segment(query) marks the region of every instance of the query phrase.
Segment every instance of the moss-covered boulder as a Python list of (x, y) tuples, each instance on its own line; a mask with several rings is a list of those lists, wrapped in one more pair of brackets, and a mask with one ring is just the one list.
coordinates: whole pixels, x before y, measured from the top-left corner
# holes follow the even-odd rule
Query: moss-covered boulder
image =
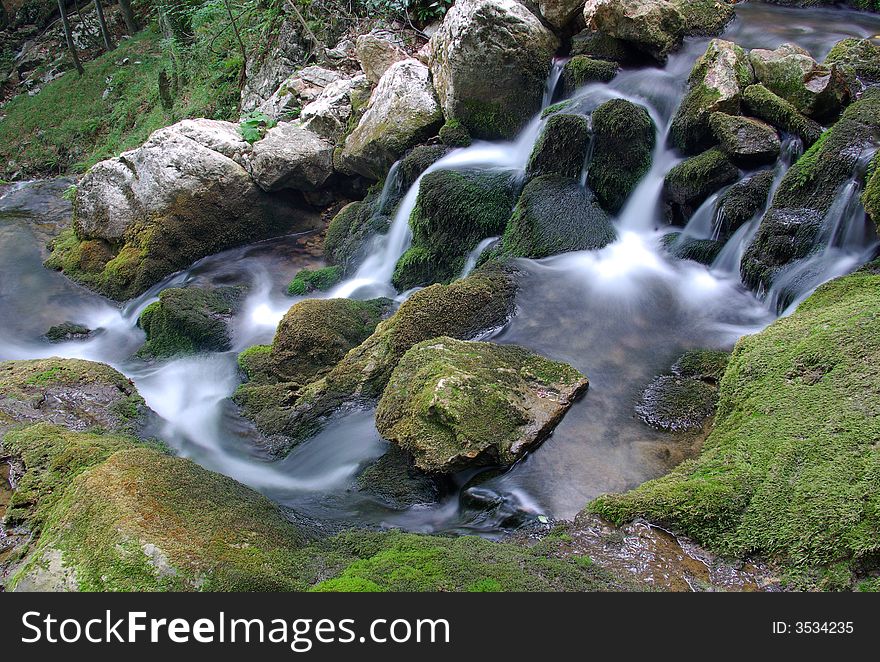
[(0, 430), (9, 425), (48, 422), (74, 430), (100, 429), (113, 431), (134, 432), (141, 428), (149, 411), (132, 382), (116, 370), (104, 364), (78, 359), (49, 358), (43, 359), (0, 362)]
[(754, 49), (749, 53), (749, 59), (754, 69), (756, 77), (761, 84), (793, 105), (800, 113), (819, 121), (836, 119), (849, 97), (849, 92), (845, 78), (836, 65), (827, 66), (818, 64), (806, 50), (794, 44), (786, 43), (774, 50)]
[(622, 99), (614, 99), (599, 106), (592, 114), (593, 133), (593, 152), (588, 174), (588, 183), (602, 206), (610, 213), (617, 213), (622, 208), (629, 196), (650, 168), (656, 139), (656, 128), (648, 112), (642, 107)]
[(555, 174), (575, 179), (579, 178), (584, 168), (591, 140), (591, 129), (589, 120), (583, 116), (561, 112), (550, 116), (532, 151), (526, 170), (527, 177), (532, 177), (549, 174)]
[(711, 115), (715, 112), (723, 112), (734, 115), (739, 113), (743, 90), (755, 80), (747, 55), (741, 47), (729, 41), (714, 39), (710, 43), (706, 51), (695, 64), (688, 79), (688, 90), (673, 118), (669, 133), (672, 144), (688, 154), (695, 154), (715, 143), (709, 123)]
[(620, 65), (606, 60), (596, 59), (583, 55), (575, 55), (564, 65), (561, 77), (563, 93), (564, 96), (570, 96), (579, 88), (589, 83), (608, 83), (617, 75)]
[(578, 33), (572, 37), (570, 51), (572, 56), (586, 56), (592, 59), (603, 60), (625, 65), (638, 64), (649, 58), (647, 55), (637, 52), (624, 41), (613, 37), (601, 31), (595, 31), (588, 28)]
[(682, 532), (717, 552), (732, 556), (758, 554), (783, 565), (794, 588), (848, 589), (858, 582), (860, 575), (876, 573), (880, 539), (880, 476), (876, 444), (880, 429), (880, 277), (866, 270), (823, 285), (791, 315), (779, 320), (761, 333), (739, 340), (721, 382), (719, 403), (713, 430), (697, 459), (685, 462), (669, 474), (622, 495), (600, 497), (589, 508), (618, 523), (640, 516)]
[(330, 222), (324, 238), (324, 251), (325, 259), (334, 266), (341, 266), (344, 275), (350, 275), (365, 258), (372, 238), (388, 231), (391, 221), (390, 217), (382, 210), (378, 208), (378, 192), (373, 191), (362, 201), (352, 202), (341, 209)]
[(183, 288), (169, 288), (160, 293), (159, 300), (146, 307), (138, 319), (138, 324), (146, 333), (146, 342), (141, 352), (148, 356), (165, 357), (202, 352), (220, 352), (230, 350), (231, 344), (228, 323), (242, 302), (244, 291), (238, 287), (224, 287), (215, 289)]
[(413, 235), (411, 247), (399, 260), (391, 281), (399, 290), (451, 280), (460, 273), (470, 252), (485, 238), (499, 235), (504, 229), (519, 192), (519, 183), (514, 173), (506, 172), (437, 170), (422, 177), (415, 207), (409, 220)]
[(856, 96), (862, 92), (865, 87), (875, 84), (880, 83), (880, 46), (870, 39), (862, 39), (848, 38), (842, 40), (835, 45), (826, 57), (824, 62), (825, 66), (834, 66), (841, 72), (847, 83), (851, 95)]
[(287, 286), (287, 293), (292, 296), (303, 296), (310, 293), (318, 291), (327, 291), (342, 280), (343, 276), (343, 271), (341, 266), (336, 265), (315, 270), (303, 269), (299, 271)]
[(415, 345), (403, 355), (396, 367), (378, 405), (376, 421), (380, 434), (413, 455), (417, 468), (434, 473), (450, 473), (469, 466), (511, 464), (549, 435), (578, 395), (588, 388), (588, 380), (574, 368), (542, 357), (520, 347), (463, 341), (440, 336)]
[(872, 152), (880, 140), (880, 90), (868, 90), (860, 100), (852, 104), (837, 123), (823, 134), (822, 138), (789, 169), (776, 191), (772, 205), (763, 218), (757, 234), (744, 255), (741, 266), (743, 280), (751, 288), (769, 288), (778, 270), (782, 267), (807, 255), (814, 250), (824, 219), (838, 195), (839, 189), (854, 176), (864, 176), (859, 167), (866, 155)]
[(769, 196), (776, 174), (771, 170), (764, 170), (748, 177), (731, 186), (718, 200), (717, 212), (718, 234), (720, 239), (725, 240), (734, 234), (740, 227), (754, 218), (766, 208)]
[(669, 0), (670, 3), (676, 7), (683, 17), (686, 35), (712, 36), (720, 34), (724, 29), (735, 17), (734, 0)]
[(468, 131), (457, 118), (446, 121), (439, 131), (438, 135), (442, 143), (450, 147), (466, 147), (471, 145), (472, 139)]
[(667, 173), (664, 183), (664, 194), (667, 210), (667, 217), (673, 224), (684, 225), (690, 217), (708, 197), (726, 185), (739, 179), (739, 171), (720, 149), (711, 149), (697, 156), (689, 158), (673, 168)]
[(684, 17), (673, 4), (664, 0), (587, 0), (583, 10), (586, 26), (590, 29), (602, 32), (625, 42), (633, 48), (660, 62), (665, 62), (668, 55), (680, 46), (686, 32)]
[(599, 206), (593, 194), (575, 179), (554, 175), (545, 175), (531, 180), (525, 187), (503, 234), (502, 254), (517, 257), (540, 258), (571, 251), (600, 249), (614, 241), (616, 234), (608, 214)]
[(50, 342), (54, 343), (65, 342), (73, 340), (86, 340), (94, 331), (84, 325), (69, 321), (64, 322), (50, 327), (45, 334), (45, 338)]
[(723, 241), (712, 239), (699, 239), (676, 232), (664, 235), (662, 241), (664, 246), (671, 255), (679, 259), (693, 261), (708, 266), (712, 264), (720, 253), (724, 246)]
[(862, 195), (862, 203), (867, 213), (880, 230), (880, 156), (875, 156), (869, 168), (864, 191)]
[(745, 168), (774, 163), (780, 155), (781, 143), (778, 134), (773, 127), (759, 120), (717, 112), (710, 115), (710, 128), (721, 149), (735, 165)]
[(444, 145), (419, 145), (408, 151), (400, 161), (396, 175), (397, 179), (395, 189), (392, 193), (388, 202), (389, 207), (396, 204), (426, 170), (450, 152), (449, 147)]
[(747, 87), (743, 95), (743, 106), (749, 114), (770, 124), (781, 130), (799, 137), (807, 148), (813, 145), (822, 135), (823, 129), (821, 125), (799, 112), (797, 108), (762, 85), (758, 84)]

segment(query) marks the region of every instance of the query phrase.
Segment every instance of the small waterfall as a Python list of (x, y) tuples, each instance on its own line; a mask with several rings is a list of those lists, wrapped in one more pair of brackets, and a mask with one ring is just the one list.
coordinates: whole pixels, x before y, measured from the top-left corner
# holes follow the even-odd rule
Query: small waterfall
[(464, 278), (471, 273), (475, 267), (479, 258), (485, 250), (498, 241), (501, 237), (495, 236), (482, 240), (475, 249), (470, 252), (467, 258), (459, 278)]
[(552, 105), (558, 83), (564, 69), (567, 59), (559, 58), (554, 58), (545, 86), (542, 102), (542, 110)]

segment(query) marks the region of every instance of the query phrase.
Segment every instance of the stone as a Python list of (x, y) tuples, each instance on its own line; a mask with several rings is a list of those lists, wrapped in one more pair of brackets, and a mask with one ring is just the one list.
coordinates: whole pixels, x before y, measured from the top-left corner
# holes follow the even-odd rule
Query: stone
[(276, 46), (267, 51), (263, 60), (249, 59), (247, 63), (245, 84), (241, 93), (241, 113), (245, 114), (257, 109), (273, 95), (281, 84), (305, 61), (307, 55), (306, 48), (302, 41), (300, 25), (291, 19), (282, 22), (278, 32)]
[(296, 123), (283, 122), (268, 130), (264, 138), (254, 143), (250, 164), (251, 174), (257, 185), (265, 191), (270, 192), (288, 188), (303, 191), (314, 191), (320, 189), (333, 172), (332, 160), (333, 156), (333, 145), (310, 130), (303, 127)]
[(582, 55), (575, 55), (565, 65), (561, 76), (564, 96), (570, 96), (579, 88), (589, 83), (599, 82), (604, 83), (610, 82), (618, 73), (620, 67), (615, 63), (599, 59), (595, 59)]
[(327, 85), (316, 99), (303, 107), (299, 115), (299, 120), (302, 127), (335, 144), (339, 142), (347, 132), (355, 114), (355, 107), (363, 96), (369, 97), (369, 84), (365, 76), (359, 75), (352, 78), (339, 79)]
[(376, 413), (376, 424), (381, 435), (413, 455), (416, 467), (430, 473), (450, 473), (472, 466), (512, 464), (548, 436), (574, 401), (589, 387), (587, 378), (567, 364), (551, 361), (520, 347), (439, 337), (415, 345), (403, 355), (382, 395)]
[(563, 30), (571, 24), (575, 18), (581, 14), (584, 3), (584, 0), (538, 0), (538, 6), (540, 13), (553, 28), (560, 31)]
[(687, 221), (706, 199), (726, 185), (735, 182), (739, 177), (739, 171), (718, 148), (707, 151), (697, 156), (689, 158), (673, 168), (668, 172), (664, 181), (664, 193), (669, 221), (676, 225), (685, 225)]
[(781, 142), (775, 129), (764, 122), (751, 118), (729, 115), (725, 113), (717, 112), (710, 115), (710, 127), (722, 150), (734, 164), (746, 168), (775, 163), (780, 154)]
[(778, 96), (762, 85), (758, 84), (746, 87), (742, 99), (744, 109), (751, 115), (771, 124), (781, 130), (799, 137), (807, 149), (811, 146), (822, 136), (823, 129), (821, 125), (800, 113), (792, 104)]
[(64, 342), (75, 340), (85, 340), (94, 332), (84, 325), (68, 321), (63, 322), (63, 323), (50, 327), (45, 336), (48, 341), (53, 343)]
[(326, 88), (333, 83), (343, 79), (343, 75), (336, 71), (313, 65), (301, 69), (285, 78), (277, 87), (271, 95), (258, 105), (257, 109), (272, 120), (279, 121), (288, 121), (296, 118), (304, 107), (318, 99)]
[(775, 178), (775, 173), (771, 170), (763, 170), (740, 181), (733, 185), (719, 198), (717, 207), (718, 211), (717, 219), (719, 239), (725, 240), (732, 236), (739, 228), (756, 217), (766, 209), (770, 192)]
[(583, 116), (563, 113), (559, 113), (551, 116), (546, 122), (544, 129), (536, 142), (527, 164), (526, 173), (527, 177), (534, 177), (547, 174), (556, 174), (575, 179), (580, 178), (586, 164), (586, 160), (591, 141), (591, 128), (589, 120)]
[(392, 33), (384, 32), (372, 32), (358, 37), (356, 43), (356, 52), (357, 58), (368, 81), (375, 85), (391, 65), (408, 57), (402, 46)]
[(662, 0), (587, 0), (584, 6), (583, 15), (588, 29), (602, 32), (614, 38), (624, 41), (658, 61), (665, 62), (668, 54), (680, 46), (685, 35), (685, 20), (673, 3)]
[(860, 39), (848, 38), (842, 40), (835, 45), (826, 57), (823, 64), (828, 67), (836, 67), (844, 77), (852, 97), (857, 97), (869, 86), (880, 83), (880, 46), (870, 39)]

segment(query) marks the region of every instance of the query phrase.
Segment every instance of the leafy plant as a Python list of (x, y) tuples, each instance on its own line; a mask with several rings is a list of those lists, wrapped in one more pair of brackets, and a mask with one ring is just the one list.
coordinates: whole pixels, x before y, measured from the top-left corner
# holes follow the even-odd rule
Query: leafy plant
[(239, 126), (239, 131), (243, 139), (252, 144), (263, 138), (268, 130), (277, 125), (275, 121), (260, 111), (256, 110), (249, 113), (242, 117)]

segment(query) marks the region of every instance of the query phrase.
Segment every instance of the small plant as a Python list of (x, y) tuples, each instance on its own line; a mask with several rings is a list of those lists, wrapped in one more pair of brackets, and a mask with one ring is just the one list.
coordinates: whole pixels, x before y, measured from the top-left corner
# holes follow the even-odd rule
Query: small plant
[(243, 139), (249, 143), (252, 144), (263, 138), (268, 130), (277, 125), (275, 121), (260, 111), (252, 111), (242, 117), (239, 126), (239, 131)]
[(72, 203), (75, 199), (77, 191), (77, 185), (71, 185), (62, 193), (62, 198)]

